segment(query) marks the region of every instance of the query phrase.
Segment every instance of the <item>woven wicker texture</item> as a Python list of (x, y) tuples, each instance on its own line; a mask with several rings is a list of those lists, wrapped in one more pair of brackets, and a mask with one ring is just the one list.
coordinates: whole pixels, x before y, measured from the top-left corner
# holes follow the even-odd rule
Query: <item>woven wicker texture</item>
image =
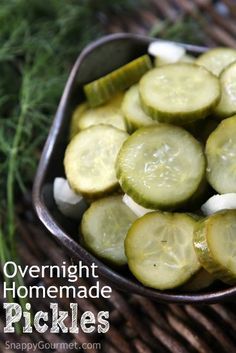
[(122, 16), (122, 18), (114, 18), (107, 24), (108, 31), (112, 33), (122, 31), (126, 31), (141, 34), (145, 34), (155, 25), (161, 24), (163, 20), (167, 21), (170, 25), (177, 22), (183, 18), (187, 19), (191, 18), (198, 23), (202, 32), (204, 37), (204, 41), (207, 46), (216, 46), (216, 45), (236, 47), (236, 24), (235, 20), (236, 16), (236, 2), (233, 0), (215, 1), (209, 0), (167, 0), (163, 1), (155, 0), (149, 0), (143, 10), (138, 9), (131, 16), (130, 14), (126, 17)]
[[(39, 341), (60, 343), (69, 342), (81, 344), (85, 342), (100, 342), (102, 346), (97, 348), (89, 345), (83, 349), (73, 349), (69, 352), (80, 351), (94, 353), (98, 352), (115, 353), (192, 353), (236, 353), (236, 303), (218, 304), (207, 306), (178, 305), (172, 304), (167, 305), (155, 303), (149, 300), (136, 295), (130, 295), (113, 290), (110, 300), (98, 299), (78, 299), (77, 302), (81, 312), (89, 310), (95, 314), (101, 310), (109, 310), (111, 327), (107, 334), (88, 335), (81, 332), (77, 334), (55, 334), (49, 333), (41, 334), (35, 333), (22, 335), (8, 334), (3, 334), (4, 318), (0, 317), (0, 352), (13, 352), (18, 351), (6, 349), (5, 341), (35, 343)], [(191, 16), (199, 23), (205, 35), (205, 44), (210, 46), (221, 45), (236, 47), (236, 2), (232, 0), (225, 0), (216, 6), (212, 1), (202, 0), (164, 0), (150, 0), (143, 9), (138, 9), (127, 17), (103, 19), (104, 23), (109, 33), (125, 31), (143, 34), (147, 34), (153, 26), (166, 19), (173, 23), (184, 16)], [(19, 243), (19, 253), (23, 265), (57, 264), (61, 265), (63, 261), (71, 262), (64, 252), (41, 227), (36, 220), (29, 197), (25, 197), (20, 204), (18, 212), (18, 232), (21, 239)], [(31, 300), (33, 310), (49, 310), (49, 302), (46, 300)], [(66, 279), (46, 278), (39, 283), (46, 286), (67, 284)], [(68, 310), (70, 299), (64, 298), (58, 301), (60, 310)], [(54, 350), (42, 350), (42, 352), (68, 352), (68, 350), (58, 348)], [(89, 287), (90, 283), (84, 280), (80, 280), (79, 284)], [(32, 280), (28, 279), (28, 284), (32, 284)], [(2, 286), (0, 295), (2, 299)]]

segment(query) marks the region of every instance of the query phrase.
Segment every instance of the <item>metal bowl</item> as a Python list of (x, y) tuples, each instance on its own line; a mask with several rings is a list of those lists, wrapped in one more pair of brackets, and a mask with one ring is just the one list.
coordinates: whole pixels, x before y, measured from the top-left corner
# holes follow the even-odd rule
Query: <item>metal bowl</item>
[[(229, 288), (222, 284), (217, 285), (208, 289), (194, 293), (190, 293), (182, 292), (178, 289), (167, 291), (160, 291), (145, 287), (134, 278), (127, 269), (119, 270), (115, 269), (100, 261), (90, 253), (79, 243), (78, 224), (67, 219), (59, 213), (54, 202), (53, 195), (53, 182), (55, 177), (64, 176), (63, 163), (64, 152), (68, 142), (67, 138), (71, 115), (72, 112), (78, 103), (84, 99), (82, 88), (84, 84), (98, 78), (123, 65), (133, 59), (147, 52), (147, 46), (155, 39), (147, 37), (129, 34), (117, 34), (104, 37), (92, 43), (83, 50), (76, 61), (67, 82), (43, 151), (36, 175), (33, 190), (33, 200), (36, 211), (41, 221), (53, 236), (76, 261), (81, 260), (88, 265), (95, 263), (98, 267), (98, 272), (102, 278), (112, 286), (118, 289), (126, 291), (130, 293), (136, 293), (160, 302), (197, 303), (212, 303), (231, 298), (236, 295), (236, 286)], [(190, 54), (197, 55), (208, 49), (206, 48), (182, 44)]]

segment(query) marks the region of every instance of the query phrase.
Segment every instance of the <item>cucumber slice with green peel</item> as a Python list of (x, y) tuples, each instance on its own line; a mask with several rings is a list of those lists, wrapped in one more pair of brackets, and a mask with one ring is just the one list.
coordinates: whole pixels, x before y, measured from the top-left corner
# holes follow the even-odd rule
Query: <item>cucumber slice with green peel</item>
[(204, 218), (203, 216), (196, 213), (188, 212), (185, 213), (188, 215), (197, 221), (198, 221)]
[(204, 118), (211, 113), (218, 103), (220, 99), (220, 85), (218, 79), (204, 68), (197, 65), (184, 63), (176, 63), (167, 65), (153, 69), (146, 73), (141, 79), (139, 85), (140, 98), (144, 111), (154, 119), (159, 121), (182, 125)]
[(141, 106), (141, 102), (140, 102), (138, 85), (134, 85), (127, 91), (124, 97), (122, 105), (122, 110), (127, 122), (129, 132), (130, 131), (134, 131), (139, 128), (144, 126), (151, 125), (155, 124), (156, 122), (149, 116), (144, 112)]
[(124, 93), (126, 92), (121, 91), (123, 92), (119, 92), (110, 99), (107, 103), (111, 105), (115, 108), (115, 107), (120, 109), (121, 107), (124, 96)]
[(214, 75), (219, 76), (224, 69), (233, 62), (236, 61), (236, 49), (219, 47), (221, 48), (217, 48), (211, 49), (199, 56), (196, 61), (196, 64), (200, 65), (204, 67), (209, 71), (213, 73)]
[(90, 106), (93, 107), (100, 105), (106, 102), (115, 94), (128, 88), (132, 85), (139, 81), (142, 75), (149, 70), (152, 66), (151, 60), (148, 55), (144, 55), (140, 57), (117, 69), (110, 73), (84, 86), (84, 91)]
[(179, 62), (186, 63), (195, 63), (196, 59), (197, 58), (189, 54), (185, 54), (179, 61)]
[(210, 135), (207, 141), (205, 151), (207, 159), (207, 177), (208, 181), (213, 188), (220, 194), (229, 193), (236, 193), (236, 115), (222, 121), (218, 126)]
[(122, 196), (111, 196), (106, 198), (93, 202), (89, 209), (84, 214), (82, 219), (81, 228), (84, 244), (89, 250), (97, 256), (113, 264), (120, 266), (125, 265), (127, 261), (124, 250), (124, 241), (128, 230), (137, 217), (122, 201)]
[(78, 126), (78, 122), (80, 118), (83, 114), (85, 112), (88, 110), (88, 106), (87, 103), (80, 103), (82, 104), (78, 105), (74, 112), (73, 112), (70, 126), (69, 139), (71, 140), (79, 131)]
[(183, 129), (176, 126), (165, 124), (158, 124), (148, 127), (142, 128), (133, 133), (124, 143), (118, 155), (116, 165), (117, 177), (123, 190), (136, 202), (146, 208), (155, 209), (173, 209), (187, 202), (194, 194), (198, 189), (201, 184), (205, 174), (205, 159), (201, 145), (193, 136)]
[(234, 62), (224, 70), (220, 76), (221, 92), (222, 92), (221, 97), (219, 104), (215, 107), (214, 113), (219, 119), (223, 119), (228, 117), (234, 114), (236, 114), (236, 62)]
[(134, 222), (129, 230), (125, 240), (125, 251), (128, 261), (128, 265), (131, 271), (138, 280), (146, 286), (162, 290), (169, 289), (179, 286), (186, 282), (200, 267), (193, 245), (193, 232), (196, 222), (193, 218), (188, 215), (178, 213), (154, 212), (145, 215)]
[(236, 284), (236, 235), (236, 210), (226, 210), (228, 211), (223, 211), (210, 216), (197, 224), (194, 233), (194, 247), (199, 260), (203, 267), (216, 278), (221, 280), (226, 283), (231, 284)]
[(80, 131), (85, 129), (91, 126), (102, 124), (107, 124), (115, 127), (122, 130), (127, 131), (126, 121), (123, 114), (121, 110), (121, 103), (123, 99), (123, 94), (119, 93), (107, 103), (103, 105), (96, 108), (89, 108), (88, 104), (85, 103), (78, 106), (73, 114), (72, 118), (71, 127), (71, 135), (70, 133), (71, 138)]
[(125, 119), (121, 111), (111, 106), (107, 107), (103, 107), (93, 108), (95, 109), (90, 109), (83, 114), (80, 119), (78, 123), (78, 127), (79, 131), (87, 128), (91, 126), (102, 124), (110, 125), (124, 131), (128, 131), (127, 130)]
[[(190, 55), (186, 54), (184, 55), (176, 61), (175, 62), (182, 63), (194, 63), (196, 59), (196, 58)], [(155, 67), (159, 67), (165, 65), (169, 65), (167, 64), (175, 63), (173, 62), (169, 62), (169, 61), (159, 57), (157, 57), (154, 59), (154, 63)]]
[(91, 108), (89, 109), (83, 113), (78, 121), (78, 130), (83, 130), (91, 126), (96, 125), (103, 124), (107, 124), (122, 130), (126, 131), (127, 129), (125, 119), (123, 114), (122, 113), (121, 109), (113, 104), (113, 100), (110, 101), (110, 102), (104, 105), (95, 108)]
[(64, 159), (65, 173), (68, 181), (72, 189), (77, 192), (88, 197), (98, 197), (115, 189), (118, 185), (115, 173), (115, 162), (119, 151), (123, 143), (128, 136), (129, 135), (125, 132), (108, 125), (97, 125), (86, 129), (78, 133), (69, 144), (66, 150)]
[(212, 274), (211, 274), (204, 269), (205, 268), (200, 268), (200, 270), (190, 278), (190, 280), (183, 285), (180, 289), (186, 291), (191, 291), (189, 292), (198, 291), (204, 289), (212, 285), (215, 280), (215, 279)]

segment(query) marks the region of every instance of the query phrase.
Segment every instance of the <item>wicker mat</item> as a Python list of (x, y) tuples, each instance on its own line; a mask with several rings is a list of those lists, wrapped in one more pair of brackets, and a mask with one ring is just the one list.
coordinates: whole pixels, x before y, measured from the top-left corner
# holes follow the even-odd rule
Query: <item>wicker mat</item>
[[(10, 342), (29, 343), (45, 342), (45, 347), (39, 352), (74, 352), (139, 353), (189, 353), (193, 352), (206, 353), (236, 353), (236, 303), (219, 304), (204, 306), (181, 305), (171, 304), (167, 305), (155, 303), (137, 295), (130, 295), (113, 290), (111, 299), (78, 299), (77, 303), (81, 312), (89, 310), (95, 314), (102, 310), (110, 310), (110, 328), (107, 334), (85, 334), (80, 330), (79, 334), (66, 333), (68, 334), (37, 333), (17, 335), (3, 333), (4, 320), (5, 312), (0, 321), (0, 352), (19, 352), (23, 349), (10, 348)], [(236, 47), (236, 2), (232, 0), (224, 0), (224, 2), (215, 2), (204, 0), (149, 0), (142, 10), (138, 9), (126, 17), (109, 19), (103, 18), (104, 24), (110, 33), (125, 31), (146, 34), (153, 26), (166, 19), (171, 23), (185, 16), (190, 16), (200, 23), (205, 39), (205, 44), (210, 46), (221, 45)], [(23, 265), (57, 264), (61, 265), (63, 261), (71, 262), (62, 250), (38, 223), (32, 209), (31, 201), (29, 196), (25, 196), (19, 205), (18, 214), (19, 252)], [(37, 299), (31, 301), (33, 311), (42, 310), (49, 311), (49, 301)], [(56, 286), (63, 285), (63, 279), (58, 279), (45, 278), (33, 283), (43, 285), (47, 287), (52, 284)], [(58, 301), (60, 310), (68, 310), (71, 299), (63, 298)], [(89, 281), (81, 280), (79, 285), (91, 286)], [(62, 343), (71, 343), (70, 349), (66, 349)], [(51, 342), (51, 349), (46, 346), (47, 342)], [(28, 279), (28, 284), (32, 284), (32, 280)], [(24, 351), (34, 351), (29, 349)]]

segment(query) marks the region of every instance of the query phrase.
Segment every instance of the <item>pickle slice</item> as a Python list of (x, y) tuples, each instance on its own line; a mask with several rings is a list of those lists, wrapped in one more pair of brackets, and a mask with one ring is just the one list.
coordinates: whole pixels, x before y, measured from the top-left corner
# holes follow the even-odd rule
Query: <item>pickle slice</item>
[(185, 54), (179, 61), (179, 62), (188, 63), (195, 63), (196, 59), (197, 58), (189, 54)]
[(122, 106), (122, 110), (125, 116), (127, 123), (129, 132), (130, 131), (134, 131), (139, 128), (145, 126), (155, 124), (156, 122), (144, 112), (141, 106), (139, 95), (138, 85), (133, 85), (126, 93), (123, 100)]
[(224, 70), (220, 76), (221, 92), (222, 92), (220, 101), (218, 105), (216, 107), (214, 113), (218, 118), (223, 119), (228, 117), (236, 113), (236, 62), (234, 62)]
[(84, 86), (84, 91), (88, 101), (91, 107), (94, 107), (106, 102), (116, 93), (126, 89), (135, 83), (138, 82), (142, 75), (152, 67), (151, 61), (148, 55), (144, 55), (140, 57), (117, 69), (110, 73)]
[(88, 110), (88, 106), (86, 103), (82, 103), (78, 105), (74, 112), (73, 112), (70, 126), (69, 139), (72, 139), (79, 131), (78, 126), (78, 122), (83, 113)]
[(199, 56), (196, 61), (196, 64), (203, 66), (209, 71), (213, 73), (214, 75), (219, 76), (222, 71), (230, 64), (234, 61), (236, 61), (236, 50), (231, 48), (223, 48), (220, 47), (218, 48), (211, 49)]
[(82, 219), (81, 228), (84, 243), (87, 248), (98, 257), (118, 266), (125, 265), (127, 261), (124, 250), (124, 240), (128, 231), (128, 230), (137, 217), (122, 201), (122, 196), (111, 196), (106, 198), (93, 202), (89, 209), (84, 214)]
[[(124, 94), (120, 94), (112, 99), (106, 104), (95, 108), (89, 108), (81, 114), (79, 118), (77, 123), (78, 131), (83, 130), (93, 125), (106, 124), (113, 126), (117, 128), (125, 131), (127, 130), (124, 116), (121, 110), (121, 102)], [(118, 102), (120, 103), (118, 106)]]
[(197, 224), (194, 234), (194, 247), (200, 262), (205, 269), (212, 274), (215, 278), (219, 279), (228, 284), (236, 284), (236, 236), (235, 238), (236, 230), (236, 210), (226, 210), (228, 211), (223, 211), (210, 216)]
[(210, 135), (207, 141), (205, 151), (207, 159), (207, 178), (212, 187), (220, 194), (227, 193), (236, 193), (236, 115), (222, 121), (218, 126)]
[(215, 280), (215, 279), (212, 274), (211, 274), (208, 272), (202, 267), (199, 271), (194, 274), (181, 288), (181, 290), (193, 292), (194, 291), (198, 291), (206, 288), (210, 286)]
[(196, 221), (188, 215), (177, 213), (170, 213), (154, 212), (145, 215), (134, 222), (128, 232), (125, 242), (125, 250), (128, 261), (128, 265), (131, 271), (138, 280), (146, 286), (162, 290), (173, 288), (181, 285), (187, 281), (200, 267), (193, 245), (193, 232)]
[(186, 124), (193, 121), (205, 118), (215, 107), (218, 103), (220, 98), (220, 87), (219, 80), (212, 74), (202, 67), (197, 65), (184, 63), (177, 63), (163, 66), (151, 70), (142, 77), (139, 84), (141, 102), (145, 112), (153, 118), (159, 121), (182, 125)]
[(120, 148), (124, 141), (129, 135), (125, 132), (108, 125), (97, 125), (86, 129), (78, 133), (69, 144), (65, 153), (64, 163), (66, 176), (71, 187), (74, 191), (82, 194), (88, 197), (97, 197), (115, 189), (118, 185), (115, 173), (115, 162)]
[(155, 67), (159, 67), (165, 65), (166, 65), (177, 62), (184, 63), (194, 63), (196, 59), (196, 58), (188, 54), (186, 54), (184, 55), (176, 61), (175, 62), (171, 62), (168, 60), (166, 60), (157, 56), (154, 60)]
[(202, 148), (200, 144), (193, 136), (183, 129), (176, 126), (164, 124), (157, 124), (159, 125), (141, 128), (132, 134), (124, 143), (119, 153), (116, 164), (117, 176), (123, 190), (136, 202), (144, 207), (152, 209), (172, 209), (185, 203), (198, 189), (204, 177), (205, 171), (205, 160)]

